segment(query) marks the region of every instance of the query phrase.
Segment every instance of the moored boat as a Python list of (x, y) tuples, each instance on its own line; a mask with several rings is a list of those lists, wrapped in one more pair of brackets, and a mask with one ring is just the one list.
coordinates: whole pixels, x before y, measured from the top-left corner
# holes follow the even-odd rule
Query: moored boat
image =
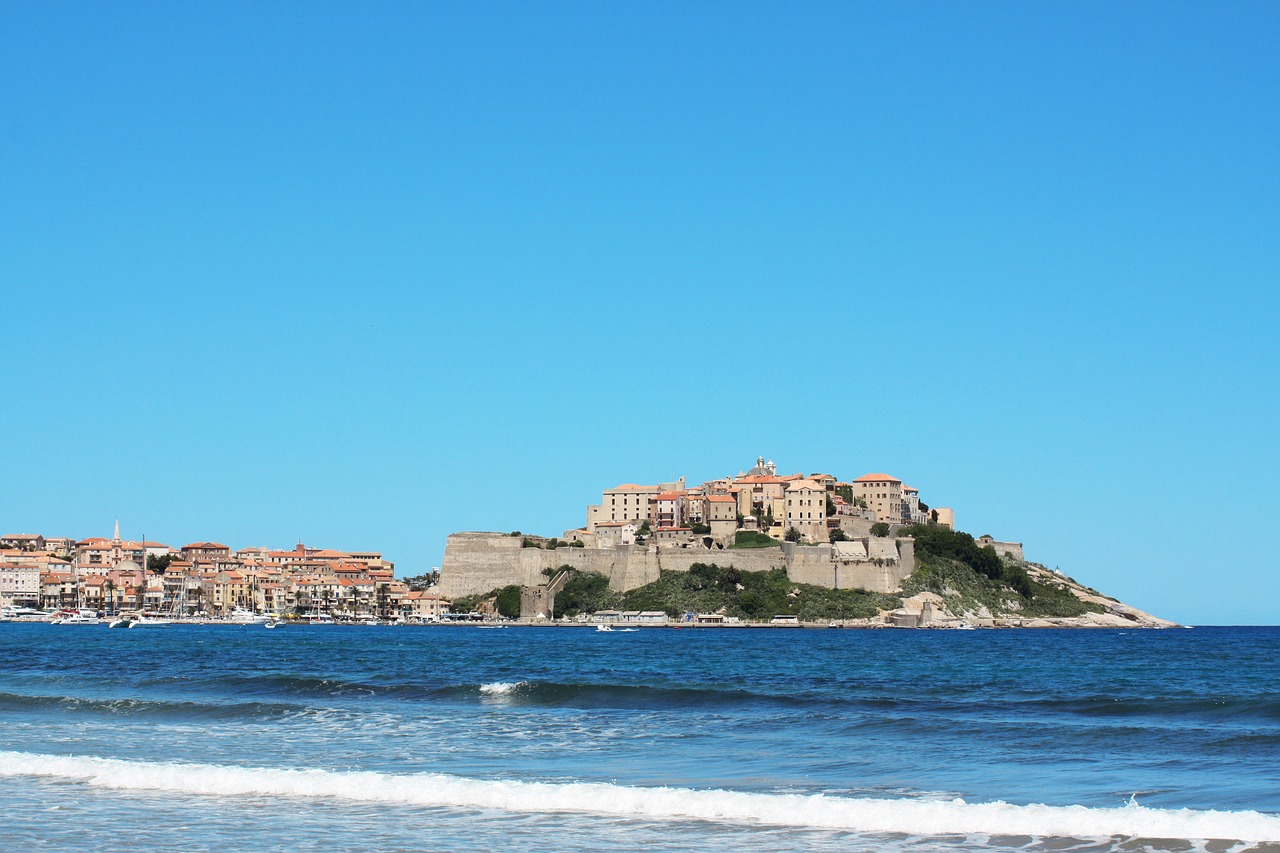
[(87, 608), (60, 610), (52, 621), (52, 624), (63, 625), (96, 625), (101, 623), (97, 611)]
[(229, 618), (233, 623), (240, 624), (264, 624), (272, 618), (269, 615), (256, 613), (241, 607), (237, 607), (232, 610)]

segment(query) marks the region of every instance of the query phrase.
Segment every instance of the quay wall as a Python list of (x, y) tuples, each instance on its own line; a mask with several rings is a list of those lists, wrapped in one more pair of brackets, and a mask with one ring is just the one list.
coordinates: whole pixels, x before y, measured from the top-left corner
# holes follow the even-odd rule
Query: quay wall
[(897, 592), (914, 567), (913, 541), (886, 539), (869, 541), (870, 557), (864, 561), (839, 560), (830, 545), (809, 546), (785, 543), (780, 547), (749, 549), (722, 549), (668, 545), (622, 545), (611, 548), (580, 548), (564, 547), (552, 550), (522, 547), (522, 537), (486, 532), (462, 532), (448, 536), (440, 576), (440, 593), (448, 597), (482, 594), (507, 585), (538, 586), (547, 583), (545, 570), (567, 565), (579, 571), (599, 573), (608, 577), (612, 588), (622, 593), (658, 580), (660, 571), (687, 571), (695, 563), (710, 563), (755, 572), (784, 567), (792, 581), (831, 588)]

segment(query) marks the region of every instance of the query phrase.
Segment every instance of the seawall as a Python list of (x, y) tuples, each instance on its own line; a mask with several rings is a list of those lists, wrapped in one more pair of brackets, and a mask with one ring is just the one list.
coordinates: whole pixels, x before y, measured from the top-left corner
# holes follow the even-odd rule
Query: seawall
[(866, 541), (866, 558), (851, 559), (838, 553), (831, 545), (808, 546), (786, 543), (779, 547), (725, 550), (665, 545), (623, 545), (612, 548), (581, 548), (563, 547), (552, 550), (522, 547), (522, 537), (490, 532), (464, 532), (448, 535), (440, 578), (440, 592), (448, 597), (482, 594), (507, 585), (536, 586), (548, 582), (544, 571), (566, 565), (582, 572), (596, 572), (609, 578), (610, 586), (621, 593), (656, 581), (660, 571), (687, 571), (695, 563), (713, 563), (752, 572), (784, 567), (792, 581), (830, 588), (899, 592), (902, 582), (914, 569), (914, 543), (911, 539), (872, 538)]

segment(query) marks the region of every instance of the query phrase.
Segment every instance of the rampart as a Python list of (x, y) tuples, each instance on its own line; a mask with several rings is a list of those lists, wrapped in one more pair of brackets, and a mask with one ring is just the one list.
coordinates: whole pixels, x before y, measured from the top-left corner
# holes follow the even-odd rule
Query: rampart
[(462, 532), (448, 536), (440, 576), (440, 592), (448, 597), (482, 594), (512, 584), (528, 587), (543, 585), (549, 578), (545, 572), (566, 565), (583, 572), (596, 572), (609, 578), (610, 586), (621, 593), (657, 581), (660, 571), (687, 571), (695, 563), (714, 563), (754, 572), (784, 567), (792, 581), (830, 588), (898, 592), (902, 582), (914, 569), (914, 540), (871, 537), (850, 543), (810, 546), (786, 543), (779, 547), (728, 550), (660, 545), (622, 545), (611, 548), (525, 548), (522, 537), (486, 532)]

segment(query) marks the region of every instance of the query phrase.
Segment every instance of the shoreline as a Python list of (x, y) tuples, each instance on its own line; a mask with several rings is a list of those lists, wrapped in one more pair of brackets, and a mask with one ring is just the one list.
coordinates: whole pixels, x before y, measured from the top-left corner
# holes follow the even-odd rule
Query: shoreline
[[(1022, 630), (1066, 629), (1075, 630), (1145, 630), (1188, 629), (1194, 626), (1143, 623), (1113, 624), (1074, 618), (995, 619), (978, 624), (939, 624), (919, 626), (898, 625), (868, 620), (856, 620), (775, 624), (764, 622), (711, 623), (707, 622), (665, 622), (661, 623), (527, 620), (514, 620), (362, 623), (340, 622), (314, 624), (301, 621), (281, 621), (276, 627), (300, 628), (428, 628), (457, 627), (481, 629), (522, 628), (584, 629), (604, 633), (618, 633), (636, 630), (688, 629), (767, 630), (902, 630), (922, 631)], [(188, 619), (172, 621), (171, 626), (220, 626), (252, 629), (265, 627), (260, 623), (242, 623), (216, 619)], [(51, 621), (44, 619), (0, 619), (0, 626), (11, 624), (33, 624), (54, 625)], [(107, 619), (95, 624), (60, 626), (70, 629), (100, 627), (110, 629)], [(603, 631), (598, 628), (608, 625), (609, 631)], [(144, 626), (150, 628), (161, 628), (169, 626)]]

